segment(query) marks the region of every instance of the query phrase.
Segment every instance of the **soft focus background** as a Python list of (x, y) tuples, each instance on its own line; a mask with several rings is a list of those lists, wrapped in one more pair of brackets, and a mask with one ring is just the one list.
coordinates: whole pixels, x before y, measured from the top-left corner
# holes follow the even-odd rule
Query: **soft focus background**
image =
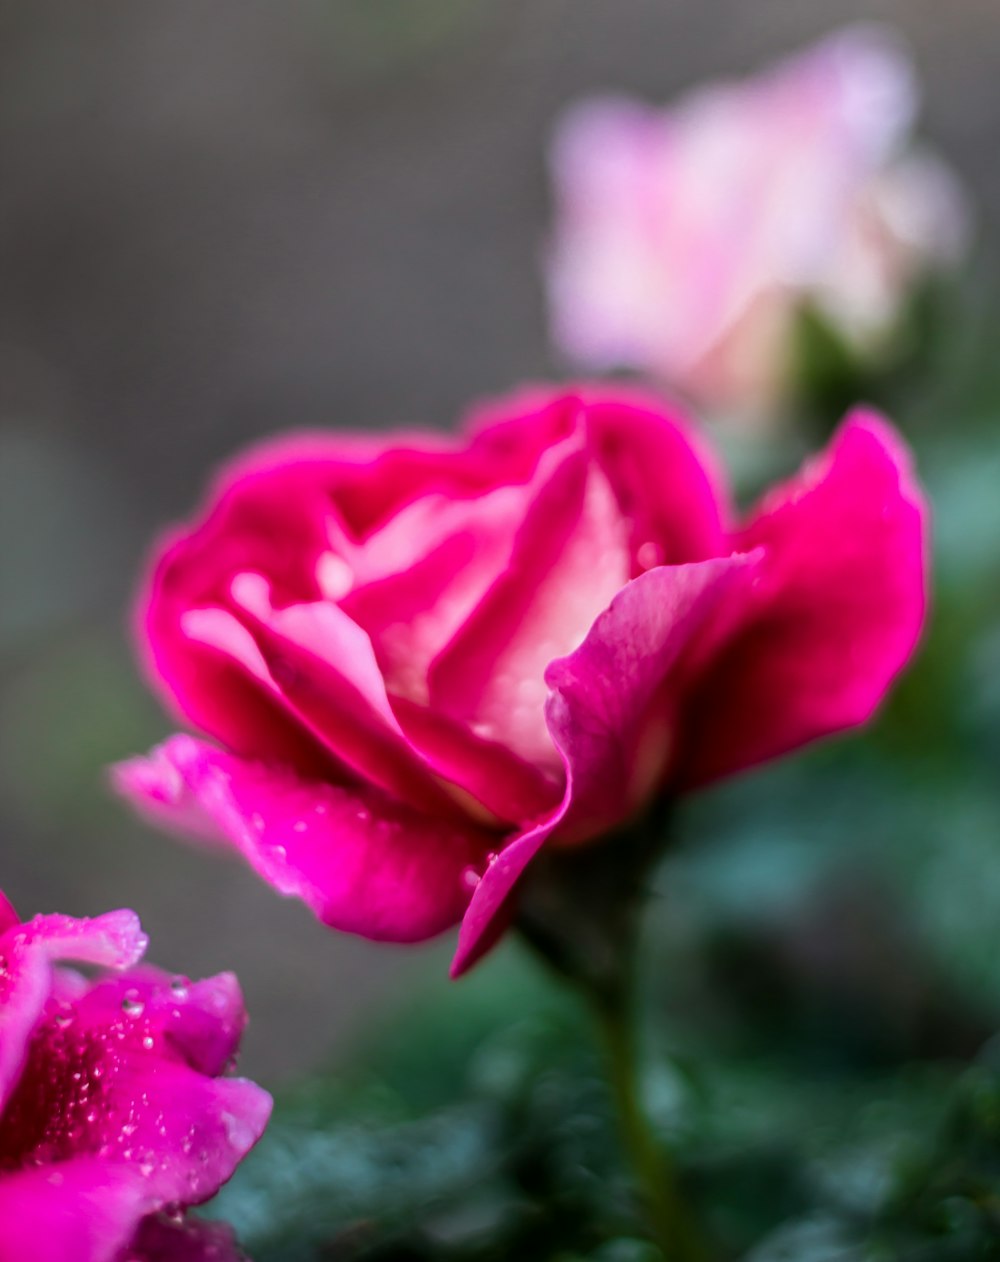
[[(449, 425), (472, 397), (561, 371), (548, 347), (538, 262), (549, 211), (543, 147), (555, 113), (580, 93), (614, 87), (661, 102), (702, 78), (742, 72), (859, 16), (891, 21), (912, 44), (927, 95), (922, 127), (978, 201), (980, 246), (950, 377), (918, 401), (925, 473), (937, 494), (944, 586), (961, 592), (888, 729), (855, 758), (860, 786), (816, 798), (830, 755), (811, 756), (818, 780), (782, 780), (780, 770), (692, 810), (686, 828), (712, 830), (716, 843), (686, 874), (688, 929), (702, 907), (762, 908), (767, 927), (748, 943), (738, 917), (715, 942), (710, 962), (754, 1011), (776, 1007), (821, 1040), (829, 1025), (870, 1037), (960, 1056), (990, 1030), (989, 1018), (952, 991), (1000, 990), (995, 974), (1000, 810), (987, 770), (1000, 749), (1000, 569), (1000, 394), (989, 350), (1000, 198), (1000, 11), (995, 0), (915, 0), (862, 4), (809, 0), (294, 0), (278, 5), (251, 0), (4, 1), (0, 13), (0, 882), (21, 909), (92, 913), (125, 904), (140, 911), (158, 961), (193, 974), (235, 968), (254, 1016), (242, 1064), (270, 1084), (321, 1061), (421, 978), (444, 975), (448, 944), (409, 953), (325, 934), (299, 905), (283, 903), (242, 868), (181, 848), (130, 819), (103, 789), (104, 765), (148, 746), (172, 726), (140, 683), (124, 628), (136, 572), (153, 534), (192, 510), (214, 465), (243, 443), (287, 426)], [(815, 902), (815, 854), (882, 854), (876, 875), (842, 863)], [(938, 771), (942, 750), (980, 760), (979, 789)], [(816, 974), (833, 980), (833, 1001), (785, 1007)], [(736, 965), (752, 950), (780, 971), (745, 977)], [(752, 801), (761, 845), (736, 835)], [(927, 943), (935, 961), (928, 974), (911, 963)], [(900, 805), (888, 811), (882, 786), (894, 777)], [(883, 780), (869, 772), (881, 756), (892, 760)], [(885, 912), (900, 902), (902, 930)]]

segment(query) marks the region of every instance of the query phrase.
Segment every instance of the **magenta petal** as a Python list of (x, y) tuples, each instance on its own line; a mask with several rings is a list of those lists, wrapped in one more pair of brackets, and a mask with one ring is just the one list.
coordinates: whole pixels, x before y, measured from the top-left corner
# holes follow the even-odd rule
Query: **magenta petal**
[(121, 1262), (247, 1262), (246, 1254), (239, 1248), (231, 1228), (224, 1223), (207, 1221), (186, 1216), (182, 1220), (172, 1216), (155, 1215), (144, 1219)]
[[(147, 1015), (145, 978), (142, 973), (120, 991), (99, 989), (92, 1003), (85, 994), (72, 1004), (49, 1010), (35, 1031), (18, 1082), (0, 1117), (0, 1158), (11, 1168), (57, 1167), (81, 1157), (94, 1156), (111, 1165), (134, 1167), (142, 1177), (150, 1209), (201, 1202), (215, 1193), (262, 1134), (272, 1108), (269, 1095), (251, 1082), (232, 1078), (211, 1078), (193, 1066), (182, 1039), (172, 1040), (172, 1024), (183, 1037), (184, 1022), (171, 1023), (154, 1003)], [(107, 1000), (114, 994), (120, 1001), (112, 1007)]]
[(152, 1037), (166, 1052), (179, 1057), (190, 1067), (207, 1076), (219, 1076), (234, 1059), (246, 1024), (246, 1016), (241, 989), (234, 974), (226, 973), (195, 981), (179, 975), (169, 975), (151, 966), (140, 966), (122, 974), (103, 977), (73, 1000), (77, 1021), (86, 1025), (97, 1025), (120, 1020), (120, 1014), (127, 1009), (142, 1010), (143, 1037)]
[(343, 610), (328, 600), (273, 609), (266, 580), (259, 575), (242, 574), (233, 579), (233, 596), (285, 704), (343, 764), (403, 800), (447, 812), (451, 804), (408, 742), (393, 714), (369, 637)]
[(909, 454), (893, 429), (873, 412), (857, 411), (842, 425), (827, 452), (786, 485), (767, 496), (742, 537), (742, 546), (764, 549), (760, 586), (743, 631), (735, 636), (691, 699), (686, 718), (685, 760), (678, 777), (681, 788), (690, 788), (747, 767), (868, 719), (913, 651), (925, 618), (927, 574), (926, 504), (912, 474)]
[[(145, 1054), (144, 1048), (131, 1053), (112, 1050), (104, 1070), (111, 1078), (101, 1096), (101, 1115), (97, 1125), (104, 1138), (98, 1150), (111, 1160), (125, 1162), (141, 1171), (156, 1208), (176, 1203), (199, 1204), (214, 1195), (260, 1138), (269, 1119), (273, 1103), (269, 1094), (250, 1080), (235, 1078), (210, 1078), (183, 1064)], [(92, 1143), (100, 1134), (88, 1136)]]
[(0, 1262), (116, 1262), (121, 1249), (128, 1245), (140, 1220), (153, 1203), (140, 1171), (90, 1158), (80, 1158), (53, 1166), (41, 1166), (13, 1174), (0, 1175)]
[(557, 771), (560, 763), (544, 721), (545, 688), (544, 670), (552, 658), (572, 650), (581, 641), (592, 621), (629, 577), (626, 529), (606, 479), (577, 439), (549, 452), (552, 468), (526, 513), (515, 538), (509, 565), (459, 632), (432, 665), (429, 678), (431, 706), (469, 723), (477, 734), (503, 742), (525, 760)]
[(651, 395), (619, 388), (612, 393), (590, 389), (583, 392), (590, 443), (615, 493), (621, 511), (631, 525), (631, 543), (635, 573), (659, 565), (700, 561), (724, 552), (723, 529), (730, 510), (728, 486), (709, 449), (679, 411)]
[(54, 987), (52, 963), (57, 960), (73, 960), (122, 968), (142, 957), (148, 941), (134, 912), (121, 910), (90, 919), (76, 919), (60, 915), (38, 916), (24, 924), (13, 924), (0, 938), (0, 1107), (4, 1104), (15, 1084), (32, 1034)]
[(457, 977), (479, 959), (523, 871), (544, 843), (555, 838), (565, 843), (591, 837), (624, 822), (656, 787), (672, 754), (678, 703), (688, 685), (688, 672), (696, 671), (716, 640), (725, 633), (724, 603), (740, 585), (749, 588), (760, 557), (749, 555), (655, 569), (628, 583), (596, 620), (582, 645), (571, 655), (551, 663), (545, 677), (552, 690), (546, 709), (547, 724), (566, 767), (567, 789), (561, 806), (546, 820), (518, 837), (491, 859), (477, 885), (461, 928), (451, 973)]
[(4, 933), (7, 929), (19, 922), (18, 915), (13, 907), (1, 890), (0, 892), (0, 934)]
[(738, 554), (730, 557), (651, 570), (627, 584), (595, 622), (583, 643), (571, 656), (551, 662), (545, 677), (552, 691), (546, 709), (547, 722), (566, 765), (568, 782), (567, 809), (557, 828), (560, 841), (575, 841), (600, 835), (630, 817), (662, 782), (667, 767), (677, 752), (677, 721), (680, 702), (702, 665), (728, 630), (735, 597), (750, 590), (760, 564), (760, 554)]
[(379, 940), (416, 942), (442, 931), (460, 919), (470, 896), (467, 873), (488, 849), (490, 837), (474, 827), (449, 824), (399, 804), (369, 786), (338, 786), (303, 780), (290, 771), (247, 762), (187, 736), (175, 736), (147, 757), (120, 765), (115, 772), (116, 787), (136, 805), (164, 821), (175, 811), (182, 827), (194, 816), (243, 855), (253, 868), (281, 893), (301, 898), (325, 924)]

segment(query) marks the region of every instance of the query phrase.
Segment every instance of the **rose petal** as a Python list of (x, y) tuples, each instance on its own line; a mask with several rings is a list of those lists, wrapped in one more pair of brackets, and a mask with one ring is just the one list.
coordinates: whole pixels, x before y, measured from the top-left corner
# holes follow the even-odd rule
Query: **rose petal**
[(0, 1117), (0, 1155), (15, 1168), (58, 1166), (77, 1157), (95, 1156), (109, 1163), (135, 1167), (144, 1178), (152, 1209), (173, 1203), (194, 1204), (214, 1194), (261, 1135), (272, 1108), (269, 1095), (251, 1082), (230, 1078), (212, 1078), (193, 1068), (181, 1055), (181, 1045), (171, 1039), (161, 1011), (146, 1015), (141, 977), (114, 1008), (108, 1007), (106, 991), (91, 1005), (83, 998), (66, 1009), (48, 1014), (35, 1031), (16, 1086)]
[(89, 1027), (118, 1021), (125, 1010), (142, 1012), (143, 1038), (152, 1037), (164, 1052), (182, 1058), (188, 1066), (210, 1077), (218, 1076), (230, 1065), (237, 1051), (247, 1021), (241, 989), (234, 973), (225, 973), (195, 981), (180, 975), (171, 975), (151, 966), (140, 966), (121, 974), (102, 977), (74, 999), (75, 1021)]
[(702, 440), (677, 409), (670, 409), (660, 400), (637, 391), (618, 388), (612, 394), (593, 389), (583, 391), (590, 444), (614, 492), (622, 515), (631, 523), (632, 575), (658, 565), (694, 562), (717, 556), (724, 550), (723, 530), (730, 512), (729, 493), (725, 477)]
[(465, 423), (474, 433), (474, 442), (502, 457), (511, 449), (530, 454), (536, 465), (547, 448), (562, 443), (582, 427), (588, 447), (611, 485), (623, 515), (631, 521), (634, 574), (657, 564), (685, 563), (717, 555), (722, 551), (724, 518), (729, 516), (729, 492), (724, 473), (703, 440), (678, 407), (640, 389), (616, 385), (614, 389), (581, 383), (564, 392), (542, 387), (523, 389), (478, 406)]
[(55, 1166), (39, 1167), (0, 1177), (0, 1262), (114, 1262), (120, 1250), (129, 1243), (138, 1224), (151, 1205), (152, 1199), (139, 1170), (89, 1158), (78, 1158)]
[(890, 426), (872, 412), (857, 411), (843, 424), (827, 452), (788, 484), (769, 494), (741, 538), (745, 547), (763, 547), (765, 557), (755, 609), (744, 631), (736, 636), (691, 699), (686, 713), (683, 766), (678, 769), (678, 787), (690, 788), (747, 767), (868, 719), (909, 657), (919, 637), (926, 608), (926, 505), (911, 473), (909, 454)]
[(2, 934), (10, 927), (19, 923), (19, 918), (15, 910), (1, 890), (0, 892), (0, 934)]
[(452, 825), (415, 811), (366, 786), (344, 787), (301, 780), (293, 772), (246, 762), (187, 736), (174, 736), (146, 759), (133, 760), (116, 768), (116, 787), (142, 809), (149, 805), (162, 822), (175, 810), (183, 824), (196, 812), (280, 892), (302, 898), (321, 920), (336, 928), (380, 940), (415, 941), (432, 936), (459, 920), (471, 894), (466, 874), (489, 848), (491, 837), (473, 826)]
[(15, 923), (0, 937), (0, 1111), (14, 1089), (25, 1058), (29, 1041), (55, 985), (52, 964), (58, 960), (73, 960), (123, 969), (142, 957), (148, 941), (134, 912), (123, 910), (90, 919), (76, 919), (60, 915), (38, 916), (25, 924)]
[(144, 1219), (121, 1262), (248, 1262), (246, 1254), (240, 1249), (231, 1228), (223, 1223), (207, 1221), (186, 1216), (182, 1219), (157, 1215)]
[(552, 659), (576, 648), (594, 618), (628, 579), (629, 567), (624, 525), (606, 480), (577, 444), (550, 452), (559, 460), (529, 508), (514, 541), (510, 564), (457, 635), (432, 665), (429, 678), (432, 707), (469, 723), (477, 734), (502, 742), (527, 761), (558, 769), (559, 761), (544, 721), (545, 668)]
[(566, 768), (567, 788), (562, 804), (548, 819), (514, 840), (489, 862), (478, 883), (462, 924), (451, 973), (457, 977), (478, 959), (526, 866), (547, 840), (578, 841), (622, 822), (641, 805), (660, 778), (673, 750), (675, 718), (689, 678), (722, 633), (731, 613), (724, 604), (740, 586), (748, 590), (760, 561), (757, 556), (736, 556), (683, 566), (657, 568), (631, 581), (594, 623), (582, 645), (571, 656), (552, 663), (545, 676), (552, 692), (546, 707), (546, 720)]
[(452, 804), (408, 742), (391, 709), (380, 670), (368, 636), (345, 612), (328, 600), (274, 609), (266, 581), (257, 575), (243, 574), (233, 578), (233, 595), (288, 710), (297, 715), (340, 761), (403, 801), (452, 814)]

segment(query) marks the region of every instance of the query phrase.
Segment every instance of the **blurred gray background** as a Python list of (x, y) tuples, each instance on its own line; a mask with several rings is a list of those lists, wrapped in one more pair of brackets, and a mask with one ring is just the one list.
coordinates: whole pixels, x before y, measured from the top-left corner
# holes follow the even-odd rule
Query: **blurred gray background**
[(272, 1083), (321, 1060), (430, 971), (443, 978), (449, 944), (412, 952), (380, 947), (324, 932), (299, 905), (282, 902), (241, 868), (176, 845), (129, 818), (104, 791), (103, 766), (164, 736), (170, 725), (139, 683), (123, 626), (140, 557), (161, 525), (190, 512), (212, 467), (241, 443), (287, 426), (448, 425), (470, 398), (560, 370), (548, 351), (537, 264), (548, 212), (543, 146), (554, 114), (578, 93), (616, 87), (662, 101), (702, 77), (741, 72), (858, 16), (890, 21), (910, 39), (926, 89), (925, 130), (975, 192), (985, 233), (1000, 217), (1000, 7), (995, 0), (914, 0), (856, 5), (825, 0), (433, 0), (87, 0), (2, 0), (0, 19), (0, 882), (21, 909), (94, 913), (125, 904), (141, 911), (156, 962), (195, 974), (233, 967), (241, 976), (253, 1016), (243, 1066)]

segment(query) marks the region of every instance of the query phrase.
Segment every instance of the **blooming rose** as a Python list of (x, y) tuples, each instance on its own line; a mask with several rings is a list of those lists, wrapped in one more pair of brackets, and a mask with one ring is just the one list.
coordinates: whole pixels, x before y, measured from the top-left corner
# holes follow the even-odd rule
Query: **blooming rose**
[[(261, 1135), (272, 1107), (269, 1095), (250, 1081), (220, 1076), (236, 1051), (246, 1018), (236, 978), (226, 973), (197, 983), (138, 964), (148, 943), (133, 912), (115, 911), (87, 921), (51, 914), (22, 923), (0, 894), (0, 1262), (174, 1262), (239, 1258), (226, 1228), (183, 1221), (179, 1207), (202, 1202), (214, 1194)], [(103, 967), (93, 981), (66, 966), (65, 960)]]
[(569, 109), (557, 131), (552, 156), (557, 215), (548, 272), (554, 338), (573, 359), (591, 367), (638, 366), (714, 405), (747, 411), (769, 402), (789, 384), (795, 318), (807, 300), (861, 357), (872, 357), (895, 330), (903, 300), (927, 267), (956, 260), (967, 237), (967, 213), (957, 185), (946, 167), (924, 151), (902, 151), (915, 115), (917, 98), (911, 65), (885, 32), (856, 26), (745, 82), (702, 88), (662, 111), (622, 98), (593, 99)]
[(455, 971), (464, 969), (501, 930), (517, 878), (542, 845), (574, 846), (611, 832), (662, 795), (691, 789), (868, 718), (915, 645), (925, 608), (924, 506), (902, 445), (886, 422), (863, 410), (848, 418), (828, 449), (739, 525), (716, 467), (681, 419), (638, 394), (587, 389), (519, 394), (476, 415), (464, 441), (414, 436), (390, 441), (316, 434), (283, 439), (252, 452), (222, 474), (199, 521), (163, 542), (139, 604), (140, 634), (150, 675), (180, 714), (228, 748), (183, 735), (117, 769), (117, 785), (148, 813), (236, 848), (279, 891), (300, 896), (327, 924), (376, 939), (422, 940), (463, 918)]

